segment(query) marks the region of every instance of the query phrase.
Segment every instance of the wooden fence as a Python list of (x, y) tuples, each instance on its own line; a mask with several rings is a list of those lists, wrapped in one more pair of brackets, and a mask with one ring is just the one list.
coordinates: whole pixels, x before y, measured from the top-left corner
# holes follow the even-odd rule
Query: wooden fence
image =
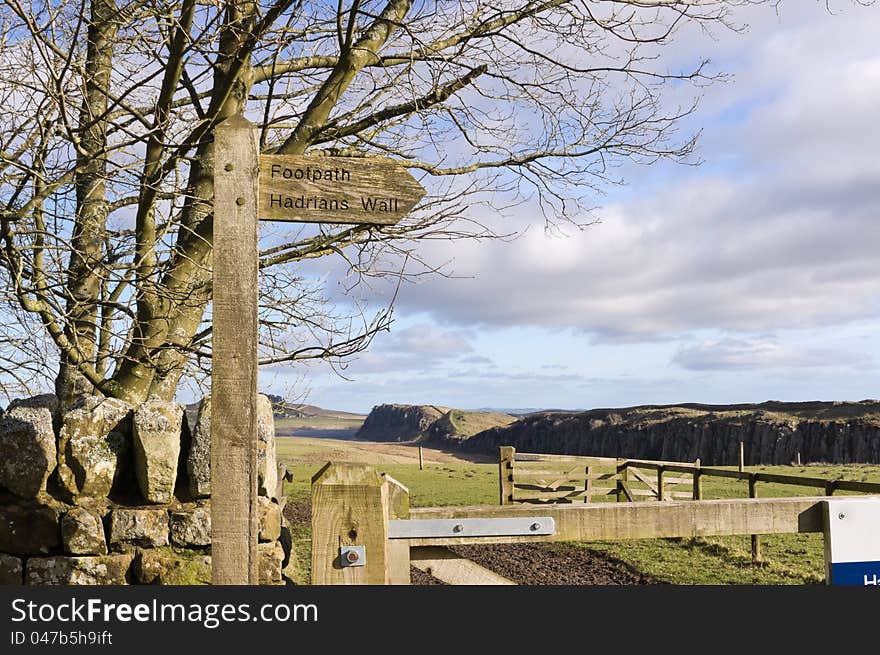
[(699, 459), (694, 462), (681, 462), (515, 452), (514, 447), (500, 447), (499, 469), (500, 504), (526, 503), (535, 504), (581, 502), (594, 502), (610, 496), (619, 502), (626, 501), (632, 502), (646, 497), (654, 500), (703, 499), (703, 479), (711, 477), (743, 480), (749, 482), (749, 497), (757, 497), (757, 483), (771, 483), (820, 489), (827, 496), (832, 496), (837, 490), (880, 495), (880, 483), (750, 471), (701, 466)]
[[(704, 500), (703, 479), (713, 477), (748, 481), (749, 498), (758, 498), (758, 482), (820, 489), (826, 497), (840, 491), (880, 495), (880, 483), (750, 471), (701, 466), (700, 461), (680, 462), (516, 452), (515, 447), (500, 447), (499, 462), (500, 504), (550, 504), (580, 502), (591, 503), (610, 498), (619, 502), (633, 502), (646, 498), (658, 501), (671, 501), (679, 499)], [(754, 561), (761, 560), (760, 541), (756, 534), (751, 535), (751, 553)]]
[[(499, 575), (457, 555), (448, 546), (468, 544), (581, 541), (712, 536), (747, 534), (813, 533), (824, 531), (823, 497), (745, 498), (687, 501), (599, 503), (509, 504), (489, 506), (409, 508), (409, 492), (402, 484), (366, 465), (329, 463), (312, 478), (312, 584), (410, 584), (410, 565), (421, 569), (450, 584), (513, 584)], [(469, 536), (460, 529), (459, 520), (518, 519), (527, 523), (538, 520), (535, 516), (554, 521), (552, 533), (484, 536)], [(421, 522), (451, 521), (455, 526), (445, 534), (415, 534), (411, 530), (401, 537), (400, 525)], [(690, 473), (704, 474), (706, 469)], [(647, 468), (642, 461), (638, 468)], [(621, 477), (614, 482), (628, 481)]]

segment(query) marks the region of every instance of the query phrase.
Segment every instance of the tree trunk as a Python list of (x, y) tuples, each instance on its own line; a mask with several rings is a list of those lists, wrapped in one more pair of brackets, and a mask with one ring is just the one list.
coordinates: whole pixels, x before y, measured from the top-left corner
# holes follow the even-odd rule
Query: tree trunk
[[(80, 148), (77, 159), (78, 172), (74, 181), (77, 203), (77, 212), (72, 237), (67, 286), (68, 298), (66, 307), (69, 317), (64, 333), (80, 352), (84, 360), (93, 364), (96, 358), (98, 307), (101, 288), (104, 235), (108, 211), (106, 196), (106, 114), (108, 99), (105, 90), (109, 88), (113, 57), (113, 45), (117, 29), (115, 0), (94, 0), (91, 5), (85, 72), (83, 103), (79, 114)], [(81, 393), (96, 393), (94, 388), (71, 362), (62, 360), (56, 382), (56, 392), (64, 407)]]
[[(186, 350), (198, 330), (211, 296), (211, 275), (213, 234), (214, 154), (213, 129), (201, 140), (191, 164), (187, 194), (173, 260), (158, 287), (162, 293), (139, 297), (136, 334), (114, 378), (118, 384), (120, 397), (132, 403), (142, 402), (149, 397), (173, 400), (186, 359), (190, 356)], [(221, 36), (209, 116), (217, 116), (216, 123), (242, 113), (253, 81), (249, 55), (230, 83), (230, 70), (256, 21), (256, 5), (250, 0), (242, 2), (230, 2), (227, 8), (227, 19)]]

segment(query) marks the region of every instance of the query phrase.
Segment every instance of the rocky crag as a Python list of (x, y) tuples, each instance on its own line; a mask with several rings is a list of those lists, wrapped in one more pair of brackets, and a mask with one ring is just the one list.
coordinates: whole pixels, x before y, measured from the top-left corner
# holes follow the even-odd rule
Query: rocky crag
[[(0, 584), (69, 585), (114, 584), (193, 584), (211, 582), (210, 465), (210, 398), (204, 399), (190, 418), (181, 404), (153, 401), (134, 407), (117, 399), (83, 396), (64, 409), (53, 394), (12, 402), (0, 416)], [(290, 529), (282, 519), (271, 402), (262, 395), (258, 402), (260, 522), (259, 544), (261, 584), (283, 584), (283, 571), (293, 557)]]
[(447, 412), (449, 408), (433, 406), (423, 406), (396, 404), (382, 404), (374, 407), (356, 434), (355, 438), (373, 441), (392, 442), (400, 442), (411, 441), (423, 438), (432, 425)]
[(705, 465), (735, 465), (738, 461), (738, 443), (743, 440), (746, 464), (790, 464), (800, 452), (801, 462), (880, 463), (880, 401), (867, 400), (859, 402), (818, 402), (796, 403), (767, 402), (762, 404), (717, 406), (692, 404), (673, 406), (650, 406), (621, 409), (600, 409), (575, 413), (543, 413), (527, 416), (507, 426), (483, 431), (460, 443), (464, 450), (496, 454), (499, 446), (510, 445), (521, 451), (683, 461), (699, 458)]
[(391, 441), (400, 442), (420, 440), (430, 442), (434, 445), (456, 447), (463, 441), (484, 430), (498, 426), (505, 426), (516, 420), (513, 416), (489, 412), (470, 412), (431, 405), (425, 406), (394, 404), (385, 404), (374, 407), (355, 436), (356, 438), (374, 441)]

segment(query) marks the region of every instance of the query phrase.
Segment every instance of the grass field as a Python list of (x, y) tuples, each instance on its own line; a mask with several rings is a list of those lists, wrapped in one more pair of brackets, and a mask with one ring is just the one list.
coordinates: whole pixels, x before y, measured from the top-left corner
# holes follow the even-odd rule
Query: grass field
[[(815, 584), (824, 582), (823, 540), (821, 534), (762, 535), (761, 545), (764, 562), (756, 564), (751, 561), (749, 536), (688, 539), (661, 539), (585, 543), (577, 545), (601, 551), (631, 563), (640, 570), (658, 579), (675, 584)], [(294, 472), (295, 481), (284, 488), (292, 503), (310, 498), (309, 478), (328, 461), (346, 461), (372, 464), (381, 472), (387, 473), (409, 487), (412, 506), (498, 504), (498, 464), (487, 457), (473, 462), (442, 451), (425, 449), (425, 470), (419, 471), (416, 447), (407, 445), (300, 438), (278, 439), (278, 455)], [(880, 482), (880, 465), (828, 465), (814, 464), (800, 467), (787, 466), (751, 467), (747, 470)], [(748, 497), (748, 484), (744, 481), (707, 477), (703, 482), (704, 498)], [(297, 550), (300, 558), (297, 582), (308, 581), (309, 530), (306, 525), (295, 529)], [(822, 495), (819, 490), (766, 483), (758, 486), (760, 497), (811, 495)]]

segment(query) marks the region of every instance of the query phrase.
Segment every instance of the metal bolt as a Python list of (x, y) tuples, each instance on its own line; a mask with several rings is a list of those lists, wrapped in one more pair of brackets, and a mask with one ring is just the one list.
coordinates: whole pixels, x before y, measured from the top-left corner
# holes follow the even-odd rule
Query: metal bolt
[(234, 168), (233, 164), (231, 163), (226, 163), (224, 167), (224, 170), (228, 172), (233, 170)]
[(541, 529), (541, 524), (537, 522), (531, 524), (530, 529), (533, 531), (537, 531)]
[(359, 556), (357, 552), (353, 550), (349, 550), (346, 554), (346, 558), (349, 563), (355, 563), (359, 560)]
[(463, 531), (464, 527), (462, 524), (457, 524), (453, 526), (453, 532), (458, 533)]
[(236, 204), (239, 206), (243, 206), (244, 205), (246, 201), (244, 197), (238, 197), (236, 200)]
[(845, 519), (845, 516), (847, 516), (843, 513), (839, 513), (838, 516), (839, 519), (841, 520)]

